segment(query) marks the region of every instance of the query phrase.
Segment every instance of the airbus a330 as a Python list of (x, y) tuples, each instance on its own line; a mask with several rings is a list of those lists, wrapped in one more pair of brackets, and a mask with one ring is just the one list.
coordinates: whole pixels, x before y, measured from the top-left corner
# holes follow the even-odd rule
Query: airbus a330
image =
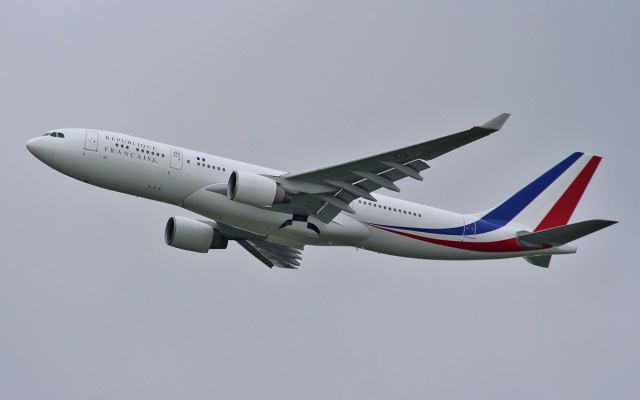
[(374, 193), (381, 189), (399, 192), (395, 182), (404, 178), (422, 180), (420, 173), (430, 168), (427, 162), (500, 130), (510, 115), (505, 113), (482, 125), (457, 133), (357, 160), (302, 172), (286, 172), (118, 133), (92, 129), (55, 129), (28, 141), (26, 146), (33, 155), (50, 167), (77, 180), (111, 190), (172, 204), (201, 215), (203, 219), (175, 216), (168, 219), (164, 234), (166, 244), (181, 249), (204, 253), (212, 249), (225, 249), (230, 241), (236, 242), (268, 267), (298, 268), (304, 245), (348, 246), (401, 257), (444, 260), (468, 260), (522, 257), (531, 264), (548, 268), (552, 255), (576, 253), (576, 247), (569, 243), (615, 223), (606, 219), (569, 223), (570, 218), (602, 157), (577, 152), (570, 155), (505, 201), (490, 210), (469, 214), (462, 214)]

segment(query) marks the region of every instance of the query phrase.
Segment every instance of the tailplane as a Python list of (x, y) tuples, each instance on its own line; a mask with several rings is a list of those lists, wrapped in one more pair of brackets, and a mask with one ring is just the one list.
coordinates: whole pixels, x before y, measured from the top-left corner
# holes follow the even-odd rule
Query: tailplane
[[(590, 220), (535, 232), (529, 232), (523, 231), (517, 235), (517, 241), (522, 247), (533, 250), (540, 249), (544, 249), (554, 247), (558, 247), (617, 223), (616, 221), (600, 220)], [(531, 264), (546, 268), (550, 267), (551, 255), (547, 254), (537, 255), (525, 256), (524, 259)]]
[(517, 241), (523, 247), (530, 249), (540, 249), (560, 246), (568, 243), (617, 223), (617, 221), (601, 220), (589, 220), (557, 227), (531, 233), (527, 232), (522, 232), (517, 235)]
[(532, 256), (527, 256), (523, 257), (526, 261), (533, 265), (545, 268), (548, 268), (550, 265), (552, 255), (534, 255)]

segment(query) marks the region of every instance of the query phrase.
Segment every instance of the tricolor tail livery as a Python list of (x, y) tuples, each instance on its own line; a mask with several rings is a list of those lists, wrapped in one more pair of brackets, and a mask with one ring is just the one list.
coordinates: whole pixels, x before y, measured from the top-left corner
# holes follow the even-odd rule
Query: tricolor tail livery
[(577, 152), (572, 154), (518, 192), (506, 201), (485, 215), (482, 219), (508, 222), (512, 221), (538, 231), (560, 226), (567, 224), (595, 171), (601, 161), (601, 157)]
[(523, 255), (526, 260), (535, 265), (548, 267), (552, 254), (562, 254), (575, 252), (575, 247), (565, 245), (569, 242), (614, 224), (614, 221), (594, 220), (567, 225), (569, 220), (602, 158), (576, 151), (502, 203), (491, 210), (464, 216), (465, 224), (453, 227), (433, 228), (372, 224), (376, 228), (406, 237), (447, 247), (475, 252), (501, 254), (511, 254), (527, 250), (544, 253)]
[[(559, 247), (577, 239), (605, 228), (616, 223), (615, 221), (601, 220), (592, 220), (568, 224), (572, 215), (603, 157), (577, 152), (571, 155), (512, 197), (522, 196), (529, 197), (528, 204), (520, 213), (515, 216), (514, 221), (530, 228), (534, 233), (521, 232), (517, 234), (518, 243), (525, 248), (537, 249)], [(524, 259), (532, 264), (543, 267), (550, 267), (551, 255), (524, 256)]]

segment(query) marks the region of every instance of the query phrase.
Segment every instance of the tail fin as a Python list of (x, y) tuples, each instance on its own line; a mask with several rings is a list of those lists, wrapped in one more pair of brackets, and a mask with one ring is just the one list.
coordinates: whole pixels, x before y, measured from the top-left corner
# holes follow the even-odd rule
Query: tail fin
[(486, 221), (513, 221), (528, 227), (535, 232), (555, 227), (566, 225), (600, 162), (602, 157), (575, 152), (515, 194), (503, 203), (482, 217)]

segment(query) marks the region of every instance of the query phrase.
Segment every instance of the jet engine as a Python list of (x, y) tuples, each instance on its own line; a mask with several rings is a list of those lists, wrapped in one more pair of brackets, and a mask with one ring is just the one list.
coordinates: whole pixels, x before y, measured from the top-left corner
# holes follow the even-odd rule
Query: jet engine
[(227, 195), (229, 199), (245, 204), (255, 206), (262, 206), (289, 202), (290, 198), (286, 190), (282, 185), (267, 177), (253, 173), (235, 170), (230, 176), (227, 187)]
[(210, 224), (202, 221), (184, 217), (171, 217), (167, 222), (165, 229), (165, 242), (170, 246), (186, 250), (197, 252), (206, 253), (211, 249), (225, 249), (228, 244), (228, 240)]

